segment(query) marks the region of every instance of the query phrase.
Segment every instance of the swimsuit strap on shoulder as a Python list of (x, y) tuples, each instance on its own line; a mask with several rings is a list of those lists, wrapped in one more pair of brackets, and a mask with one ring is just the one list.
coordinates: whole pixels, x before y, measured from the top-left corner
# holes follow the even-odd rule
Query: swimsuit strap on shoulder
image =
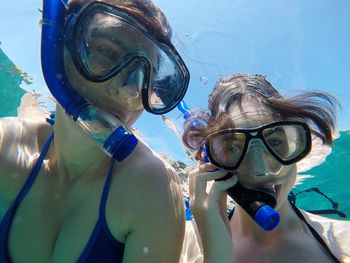
[(290, 203), (291, 205), (294, 210), (298, 216), (307, 226), (316, 240), (319, 242), (328, 253), (333, 260), (337, 263), (341, 263), (334, 255), (331, 251), (328, 246), (322, 238), (317, 232), (307, 221), (304, 216), (298, 208), (291, 202)]

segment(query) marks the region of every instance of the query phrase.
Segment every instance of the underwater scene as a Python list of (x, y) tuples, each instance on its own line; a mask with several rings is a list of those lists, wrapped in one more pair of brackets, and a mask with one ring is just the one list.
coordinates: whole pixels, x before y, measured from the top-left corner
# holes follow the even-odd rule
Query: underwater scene
[[(303, 171), (299, 172), (299, 179), (290, 196), (300, 208), (335, 219), (349, 219), (350, 213), (350, 196), (349, 192), (350, 180), (349, 172), (350, 168), (350, 131), (341, 131), (335, 140), (332, 150), (328, 148), (320, 148), (310, 157), (306, 161), (302, 161)], [(32, 109), (32, 112), (41, 112), (45, 111), (45, 107), (37, 98), (41, 94), (30, 93), (26, 92), (21, 86), (27, 86), (32, 84), (30, 76), (15, 65), (0, 48), (0, 117), (16, 116), (21, 113), (22, 108)], [(168, 153), (160, 153), (178, 172), (182, 182), (182, 188), (185, 196), (188, 196), (188, 182), (187, 173), (193, 163), (189, 160), (175, 160), (170, 157)], [(170, 120), (163, 117), (164, 123), (172, 129)], [(181, 144), (179, 139), (177, 144)], [(309, 166), (314, 166), (310, 170)], [(22, 106), (19, 108), (22, 100)]]
[[(316, 9), (312, 3), (299, 0), (281, 2), (272, 0), (247, 2), (222, 0), (216, 1), (177, 1), (176, 8), (171, 1), (158, 0), (154, 2), (164, 11), (173, 27), (173, 42), (188, 66), (191, 73), (190, 85), (185, 98), (190, 107), (205, 108), (210, 91), (219, 77), (237, 72), (262, 73), (286, 95), (315, 89), (325, 91), (335, 96), (342, 105), (338, 118), (338, 137), (331, 152), (327, 149), (320, 149), (316, 153), (299, 172), (301, 180), (293, 190), (295, 201), (298, 206), (307, 210), (322, 210), (328, 212), (325, 216), (340, 219), (350, 215), (350, 145), (349, 120), (350, 112), (348, 105), (350, 98), (348, 77), (350, 73), (350, 53), (348, 47), (350, 46), (348, 13), (350, 9), (348, 1), (340, 0), (335, 6), (332, 1), (319, 1)], [(1, 14), (0, 41), (0, 117), (23, 115), (33, 112), (43, 118), (48, 110), (52, 110), (54, 105), (42, 76), (40, 64), (40, 36), (42, 8), (42, 0), (24, 1), (20, 9), (15, 3), (7, 1)], [(171, 126), (171, 121), (179, 121), (179, 112), (175, 110), (160, 118), (145, 114), (136, 122), (136, 128), (153, 150), (167, 155), (180, 170), (194, 163), (188, 157), (178, 135)], [(28, 110), (18, 109), (21, 102)]]
[[(350, 262), (350, 133), (350, 1), (258, 0), (190, 0), (113, 1), (53, 0), (24, 0), (20, 1), (4, 1), (0, 14), (0, 141), (1, 155), (0, 262), (77, 262), (79, 244), (86, 245), (78, 261), (105, 262), (110, 247), (112, 262), (166, 262), (175, 251), (169, 247), (182, 242), (181, 263), (218, 262), (217, 258), (227, 259), (234, 257), (234, 262), (293, 262), (296, 257), (302, 262), (323, 262), (329, 256), (336, 262)], [(212, 241), (201, 229), (215, 227)], [(12, 181), (16, 190), (22, 184), (22, 189), (13, 203)], [(181, 223), (185, 225), (184, 240), (181, 235)], [(25, 206), (18, 205), (27, 194)], [(206, 258), (212, 253), (216, 255), (212, 261)], [(33, 237), (44, 245), (30, 242)], [(242, 245), (241, 240), (250, 242), (251, 246)], [(227, 195), (227, 212), (223, 203)], [(268, 233), (279, 225), (278, 231)]]

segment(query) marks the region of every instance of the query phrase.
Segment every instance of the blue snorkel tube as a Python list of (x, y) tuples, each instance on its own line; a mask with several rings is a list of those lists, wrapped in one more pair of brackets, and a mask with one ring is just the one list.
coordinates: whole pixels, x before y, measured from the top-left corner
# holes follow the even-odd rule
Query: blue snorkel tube
[[(276, 206), (276, 200), (274, 195), (263, 191), (253, 190), (247, 188), (237, 182), (234, 186), (226, 190), (227, 194), (248, 213), (253, 220), (262, 228), (266, 231), (271, 231), (278, 225), (280, 220), (280, 214), (272, 208)], [(181, 101), (177, 107), (182, 112), (184, 120), (188, 120), (192, 115), (191, 111), (184, 101)], [(230, 172), (225, 176), (217, 180), (218, 181), (226, 180), (234, 175)], [(193, 119), (191, 125), (199, 127), (198, 126), (202, 125), (199, 120)], [(206, 162), (210, 162), (208, 157), (206, 154), (206, 150), (204, 145), (203, 150), (205, 154), (204, 161)]]
[(115, 159), (120, 161), (127, 157), (133, 150), (136, 146), (138, 141), (134, 135), (124, 127), (123, 123), (113, 115), (99, 110), (88, 103), (76, 92), (71, 88), (64, 69), (64, 34), (63, 30), (65, 26), (65, 15), (68, 0), (43, 0), (43, 7), (42, 31), (41, 54), (41, 59), (43, 74), (49, 89), (58, 102), (65, 110), (67, 115), (71, 117), (73, 121), (77, 122), (101, 147), (108, 155)]

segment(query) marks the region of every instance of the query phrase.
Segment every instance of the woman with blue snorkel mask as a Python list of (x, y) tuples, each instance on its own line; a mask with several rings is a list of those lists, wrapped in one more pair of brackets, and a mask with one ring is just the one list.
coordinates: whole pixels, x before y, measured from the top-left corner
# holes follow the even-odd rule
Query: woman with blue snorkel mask
[[(200, 165), (190, 174), (190, 204), (198, 230), (197, 234), (201, 244), (197, 245), (193, 243), (187, 250), (192, 251), (201, 251), (205, 262), (350, 262), (349, 222), (328, 219), (302, 211), (288, 201), (288, 195), (296, 181), (297, 175), (297, 162), (304, 158), (311, 150), (312, 138), (318, 137), (326, 145), (332, 145), (332, 137), (335, 126), (335, 109), (338, 103), (331, 95), (318, 92), (306, 93), (290, 98), (284, 98), (262, 75), (251, 75), (239, 74), (220, 79), (209, 97), (208, 110), (186, 119), (183, 141), (188, 148), (195, 153)], [(241, 204), (245, 203), (249, 196), (244, 194), (254, 191), (256, 193), (266, 193), (274, 197), (276, 202), (273, 208), (280, 214), (280, 222), (272, 229), (264, 229), (258, 224)], [(227, 194), (237, 200), (232, 214), (228, 218), (226, 200)], [(235, 188), (238, 184), (245, 191), (241, 193)], [(206, 189), (208, 183), (212, 183), (210, 190)]]
[(170, 111), (180, 102), (186, 92), (189, 76), (186, 66), (170, 42), (171, 30), (163, 13), (150, 1), (123, 1), (119, 0), (97, 1), (73, 0), (67, 3), (60, 0), (45, 0), (43, 10), (42, 47), (42, 60), (44, 76), (49, 88), (58, 102), (54, 120), (48, 120), (51, 124), (16, 118), (0, 119), (0, 139), (1, 143), (0, 168), (0, 262), (73, 262), (179, 262), (184, 229), (183, 201), (176, 174), (169, 168), (144, 144), (133, 135), (131, 126), (144, 109), (153, 114), (162, 114)]

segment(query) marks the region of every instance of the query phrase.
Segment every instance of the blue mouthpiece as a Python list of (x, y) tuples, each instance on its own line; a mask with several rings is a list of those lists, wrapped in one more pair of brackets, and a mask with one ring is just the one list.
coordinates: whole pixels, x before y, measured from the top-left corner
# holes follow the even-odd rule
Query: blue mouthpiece
[(274, 229), (279, 223), (280, 219), (280, 216), (271, 206), (267, 205), (263, 205), (263, 206), (259, 208), (255, 215), (255, 220), (259, 226), (260, 225), (265, 231), (270, 231)]
[[(207, 151), (205, 145), (203, 145), (202, 151), (204, 154), (204, 161), (205, 163), (209, 163), (210, 162), (209, 158), (207, 154)], [(220, 169), (216, 169), (213, 171), (217, 171)]]
[(189, 108), (183, 99), (177, 106), (177, 107), (183, 114), (183, 118), (186, 120), (191, 117), (191, 113)]

